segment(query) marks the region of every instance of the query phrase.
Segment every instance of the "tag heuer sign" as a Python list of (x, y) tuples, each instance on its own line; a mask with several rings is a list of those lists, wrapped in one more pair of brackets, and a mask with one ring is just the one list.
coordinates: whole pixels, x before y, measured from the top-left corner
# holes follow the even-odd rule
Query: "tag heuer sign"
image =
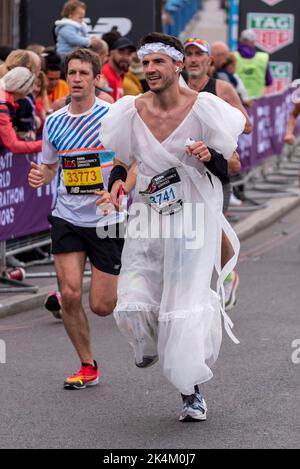
[(271, 6), (273, 6), (283, 1), (284, 0), (261, 0), (265, 3)]
[(269, 53), (273, 53), (293, 43), (294, 41), (294, 34), (295, 16), (291, 14), (252, 13), (248, 13), (247, 18), (247, 28), (253, 29), (256, 33), (257, 45), (260, 49)]
[(274, 79), (287, 80), (292, 81), (293, 75), (293, 64), (290, 62), (270, 62), (270, 64), (272, 75)]
[(288, 88), (292, 81), (293, 77), (293, 64), (290, 62), (270, 62), (271, 71), (273, 79), (273, 84), (267, 88), (266, 95), (282, 92)]

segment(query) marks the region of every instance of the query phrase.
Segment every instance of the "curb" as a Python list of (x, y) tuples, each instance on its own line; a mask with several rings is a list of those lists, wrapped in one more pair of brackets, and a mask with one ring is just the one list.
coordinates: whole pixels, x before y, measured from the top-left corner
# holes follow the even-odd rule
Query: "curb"
[(236, 224), (234, 228), (240, 241), (243, 241), (268, 227), (276, 221), (287, 214), (294, 209), (300, 206), (300, 190), (297, 189), (290, 192), (295, 196), (281, 199), (275, 199), (268, 201), (267, 207), (249, 216), (244, 220)]
[[(57, 290), (57, 283), (49, 286), (40, 288), (37, 294), (26, 294), (20, 295), (17, 299), (11, 300), (6, 300), (0, 303), (0, 319), (6, 317), (29, 311), (43, 306), (46, 296), (49, 292)], [(88, 292), (90, 283), (89, 281), (85, 281), (83, 285), (83, 291), (84, 293)]]
[[(300, 206), (300, 190), (293, 190), (292, 193), (298, 196), (289, 197), (282, 199), (274, 199), (269, 201), (267, 207), (249, 216), (243, 221), (236, 224), (234, 228), (240, 240), (243, 241), (263, 230), (279, 219), (287, 214), (294, 209)], [(2, 303), (0, 303), (0, 319), (6, 317), (31, 310), (40, 307), (44, 305), (45, 298), (49, 291), (56, 291), (57, 285), (55, 284), (48, 287), (42, 287), (37, 294), (26, 294), (19, 296), (17, 300), (6, 300)], [(86, 280), (83, 285), (83, 290), (85, 294), (89, 289), (90, 281)]]

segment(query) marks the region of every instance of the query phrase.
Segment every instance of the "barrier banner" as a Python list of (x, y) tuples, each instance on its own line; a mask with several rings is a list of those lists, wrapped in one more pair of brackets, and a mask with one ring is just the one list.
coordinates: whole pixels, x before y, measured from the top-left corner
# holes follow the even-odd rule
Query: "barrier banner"
[(28, 182), (28, 174), (31, 168), (30, 161), (40, 162), (40, 155), (15, 155), (7, 151), (0, 151), (0, 241), (4, 241), (38, 233), (49, 229), (49, 224), (47, 218), (55, 201), (56, 187), (56, 180), (50, 185), (37, 190), (30, 188)]
[[(272, 156), (281, 154), (284, 146), (284, 139), (287, 127), (287, 123), (293, 107), (292, 98), (292, 92), (289, 90), (282, 94), (261, 98), (255, 102), (253, 106), (247, 109), (254, 127), (251, 135), (242, 135), (239, 140), (239, 149), (243, 171), (247, 171), (259, 165), (266, 159)], [(296, 132), (299, 133), (299, 125)]]

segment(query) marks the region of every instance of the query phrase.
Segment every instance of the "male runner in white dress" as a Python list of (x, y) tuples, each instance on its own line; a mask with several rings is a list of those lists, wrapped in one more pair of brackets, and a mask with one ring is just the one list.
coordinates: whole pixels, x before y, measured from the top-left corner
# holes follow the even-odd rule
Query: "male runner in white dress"
[[(184, 235), (180, 238), (128, 237), (125, 242), (118, 293), (118, 303), (114, 313), (118, 326), (128, 339), (134, 350), (136, 365), (141, 368), (149, 366), (159, 359), (165, 375), (182, 394), (183, 402), (181, 421), (206, 420), (207, 408), (198, 386), (213, 377), (210, 367), (218, 357), (222, 338), (221, 315), (222, 310), (226, 330), (233, 340), (238, 343), (231, 331), (233, 325), (221, 305), (219, 295), (225, 278), (236, 264), (239, 251), (239, 241), (222, 213), (222, 188), (219, 180), (204, 168), (203, 162), (210, 161), (211, 155), (208, 146), (229, 159), (236, 150), (238, 137), (244, 130), (245, 118), (239, 111), (213, 95), (206, 93), (199, 94), (189, 89), (180, 87), (179, 78), (184, 59), (184, 51), (179, 39), (157, 33), (151, 33), (142, 39), (139, 53), (150, 89), (147, 94), (137, 97), (125, 97), (111, 107), (100, 129), (101, 138), (105, 146), (114, 150), (117, 156), (116, 165), (128, 167), (137, 162), (138, 168), (134, 202), (130, 210), (128, 231), (132, 233), (136, 220), (133, 213), (138, 202), (147, 208), (147, 215), (140, 225), (148, 224), (151, 230), (164, 225), (168, 217), (179, 224), (183, 214), (188, 212), (190, 206), (203, 205), (204, 217), (196, 231), (204, 230), (204, 243), (190, 250), (187, 239)], [(222, 229), (226, 233), (233, 247), (234, 255), (228, 264), (221, 270), (221, 247)], [(217, 292), (211, 289), (212, 275), (215, 266), (218, 276)], [(113, 202), (123, 181), (115, 181), (112, 190)]]

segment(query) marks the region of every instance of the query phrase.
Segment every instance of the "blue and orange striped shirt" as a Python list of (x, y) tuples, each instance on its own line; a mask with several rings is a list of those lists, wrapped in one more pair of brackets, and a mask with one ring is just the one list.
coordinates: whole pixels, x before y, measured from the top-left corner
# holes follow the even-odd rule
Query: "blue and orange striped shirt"
[[(51, 165), (58, 162), (62, 162), (64, 158), (72, 157), (72, 161), (85, 155), (90, 155), (101, 154), (101, 163), (104, 185), (106, 185), (109, 174), (113, 165), (114, 153), (104, 149), (100, 137), (100, 130), (103, 118), (108, 112), (110, 105), (98, 98), (95, 98), (95, 103), (91, 109), (87, 112), (79, 115), (74, 115), (69, 112), (69, 105), (51, 115), (46, 121), (44, 128), (43, 139), (43, 152), (42, 163)], [(90, 194), (82, 195), (74, 195), (67, 190), (63, 171), (61, 171), (56, 206), (52, 214), (77, 226), (88, 227), (96, 227), (97, 223), (101, 217), (97, 211), (96, 204), (96, 196)]]

